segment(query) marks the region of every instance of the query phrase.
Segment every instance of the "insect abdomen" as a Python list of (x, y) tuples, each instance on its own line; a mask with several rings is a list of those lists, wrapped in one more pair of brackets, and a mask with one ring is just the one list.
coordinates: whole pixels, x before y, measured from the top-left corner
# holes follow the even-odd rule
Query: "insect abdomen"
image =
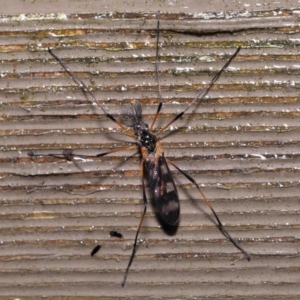
[(160, 215), (164, 222), (170, 225), (175, 225), (178, 223), (180, 212), (180, 208), (178, 194), (177, 190), (167, 163), (163, 153), (161, 155), (153, 160), (145, 161), (145, 165), (148, 176), (149, 186), (152, 192), (154, 198), (155, 204), (157, 211)]

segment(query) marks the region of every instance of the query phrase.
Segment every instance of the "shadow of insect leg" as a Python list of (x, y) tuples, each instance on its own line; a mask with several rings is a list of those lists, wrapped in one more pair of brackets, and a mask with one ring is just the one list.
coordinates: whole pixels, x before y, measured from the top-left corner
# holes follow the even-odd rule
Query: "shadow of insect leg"
[(244, 250), (238, 243), (236, 240), (234, 240), (224, 227), (221, 221), (212, 207), (208, 199), (200, 188), (199, 186), (193, 178), (188, 174), (184, 171), (182, 170), (173, 163), (168, 159), (167, 158), (168, 163), (169, 163), (173, 166), (182, 174), (192, 183), (195, 185), (205, 202), (208, 206), (212, 212), (217, 222), (217, 225), (221, 233), (238, 249), (245, 255), (248, 261), (250, 261), (251, 258), (249, 253)]

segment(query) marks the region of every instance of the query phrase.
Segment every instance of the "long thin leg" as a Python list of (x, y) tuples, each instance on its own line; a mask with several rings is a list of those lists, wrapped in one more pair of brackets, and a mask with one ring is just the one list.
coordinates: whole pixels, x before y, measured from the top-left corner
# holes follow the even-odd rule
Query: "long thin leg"
[(125, 126), (114, 118), (111, 114), (108, 113), (95, 97), (84, 82), (75, 76), (75, 75), (65, 63), (49, 48), (48, 47), (48, 52), (56, 59), (66, 72), (70, 75), (73, 80), (84, 92), (89, 94), (93, 100), (92, 103), (93, 103), (99, 106), (107, 117), (119, 126), (126, 133), (130, 136), (135, 138), (135, 135), (133, 131)]
[(195, 185), (199, 192), (210, 209), (215, 217), (216, 221), (217, 221), (217, 225), (222, 234), (238, 249), (245, 255), (248, 261), (250, 261), (251, 258), (249, 253), (244, 250), (230, 235), (226, 230), (223, 225), (216, 213), (212, 207), (209, 201), (194, 179), (188, 174), (184, 171), (182, 170), (178, 167), (172, 162), (168, 159), (166, 160), (172, 165), (181, 173), (191, 182)]
[(226, 63), (222, 68), (213, 78), (207, 85), (206, 87), (199, 92), (197, 96), (193, 99), (191, 103), (189, 103), (187, 107), (181, 112), (178, 114), (168, 123), (157, 132), (156, 136), (158, 136), (174, 122), (185, 114), (188, 109), (199, 99), (202, 100), (206, 95), (209, 91), (212, 86), (218, 79), (224, 71), (229, 65), (234, 58), (235, 58), (239, 51), (240, 51), (241, 47), (239, 47), (236, 51)]
[(94, 155), (82, 155), (74, 154), (73, 155), (72, 150), (66, 149), (68, 150), (64, 150), (62, 154), (50, 154), (52, 153), (47, 154), (43, 154), (35, 153), (31, 151), (27, 152), (30, 157), (49, 157), (64, 158), (68, 160), (72, 160), (72, 158), (78, 158), (87, 159), (92, 158), (101, 157), (114, 153), (122, 151), (135, 150), (139, 149), (137, 148), (139, 147), (135, 145), (133, 146), (122, 147), (120, 148), (114, 149), (109, 151)]
[(156, 47), (156, 59), (155, 64), (156, 74), (156, 78), (158, 90), (158, 93), (160, 102), (157, 108), (157, 110), (151, 125), (150, 128), (150, 130), (152, 130), (157, 119), (163, 104), (162, 99), (160, 82), (159, 73), (159, 35), (160, 17), (160, 11), (158, 11), (157, 16), (157, 33), (156, 38), (157, 36)]
[(130, 267), (133, 261), (137, 248), (137, 241), (140, 230), (147, 210), (147, 200), (144, 181), (143, 175), (144, 173), (144, 162), (145, 161), (141, 160), (141, 174), (142, 184), (143, 194), (144, 210), (141, 216), (140, 222), (136, 232), (135, 240), (134, 241), (132, 253), (126, 269), (122, 283), (122, 287), (126, 286), (125, 285), (129, 270)]

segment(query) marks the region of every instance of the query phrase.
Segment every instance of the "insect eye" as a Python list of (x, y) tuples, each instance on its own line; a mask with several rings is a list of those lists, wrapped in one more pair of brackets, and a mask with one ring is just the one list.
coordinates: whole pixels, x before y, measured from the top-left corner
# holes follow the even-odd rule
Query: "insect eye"
[(135, 132), (136, 131), (140, 130), (141, 125), (140, 124), (136, 124), (134, 127)]

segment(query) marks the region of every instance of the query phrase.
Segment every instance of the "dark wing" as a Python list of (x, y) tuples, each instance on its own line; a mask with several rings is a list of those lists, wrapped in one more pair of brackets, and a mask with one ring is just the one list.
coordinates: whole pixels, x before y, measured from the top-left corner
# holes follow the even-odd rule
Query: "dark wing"
[(155, 204), (158, 211), (162, 218), (167, 224), (172, 225), (176, 225), (179, 219), (180, 209), (178, 193), (175, 185), (169, 168), (165, 158), (163, 155), (162, 155), (155, 159), (155, 162), (146, 162), (145, 165), (148, 172), (149, 180), (149, 185), (154, 197)]

